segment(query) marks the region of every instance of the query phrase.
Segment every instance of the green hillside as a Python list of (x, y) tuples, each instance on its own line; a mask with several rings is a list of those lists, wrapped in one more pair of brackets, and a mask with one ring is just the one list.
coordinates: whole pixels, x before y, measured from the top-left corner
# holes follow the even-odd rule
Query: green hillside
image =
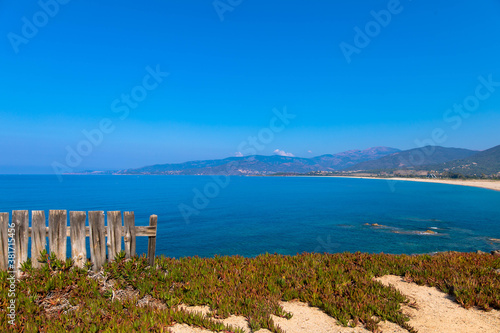
[(393, 170), (410, 169), (417, 169), (423, 166), (441, 164), (445, 162), (467, 158), (476, 153), (476, 151), (458, 148), (448, 148), (437, 146), (428, 146), (419, 148), (398, 152), (378, 159), (359, 163), (347, 169), (351, 171)]
[(467, 158), (443, 163), (439, 165), (428, 166), (427, 169), (434, 170), (442, 172), (446, 171), (471, 176), (479, 176), (483, 174), (488, 175), (500, 175), (500, 145), (499, 145), (487, 150), (479, 152)]

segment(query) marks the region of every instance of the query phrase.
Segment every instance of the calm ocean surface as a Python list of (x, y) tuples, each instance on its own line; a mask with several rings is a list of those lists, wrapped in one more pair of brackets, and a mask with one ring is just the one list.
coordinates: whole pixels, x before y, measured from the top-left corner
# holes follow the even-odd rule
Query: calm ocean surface
[[(149, 215), (158, 214), (158, 228), (157, 253), (172, 257), (191, 256), (235, 255), (252, 256), (264, 253), (294, 254), (304, 252), (349, 252), (424, 253), (436, 251), (468, 251), (500, 249), (500, 244), (490, 243), (489, 238), (500, 238), (500, 192), (484, 189), (441, 184), (380, 180), (292, 177), (220, 177), (217, 183), (212, 176), (64, 176), (62, 183), (53, 175), (40, 176), (2, 175), (0, 179), (0, 213), (19, 209), (40, 210), (58, 209), (75, 210), (135, 210), (136, 225), (147, 225)], [(140, 254), (146, 251), (147, 237), (139, 237), (137, 250)], [(187, 219), (183, 218), (179, 205), (192, 215)], [(438, 233), (431, 235), (420, 234), (428, 229)], [(381, 227), (368, 226), (364, 223), (383, 225)], [(200, 195), (207, 190), (208, 197)]]

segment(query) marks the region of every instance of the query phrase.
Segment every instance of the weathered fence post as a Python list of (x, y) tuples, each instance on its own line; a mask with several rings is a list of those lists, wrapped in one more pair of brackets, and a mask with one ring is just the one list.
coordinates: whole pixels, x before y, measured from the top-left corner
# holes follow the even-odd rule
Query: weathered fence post
[(41, 263), (38, 261), (40, 254), (40, 252), (46, 249), (46, 226), (45, 211), (32, 211), (32, 216), (31, 241), (31, 255), (32, 265), (35, 269), (41, 267)]
[(121, 251), (121, 239), (123, 226), (122, 225), (122, 217), (120, 211), (107, 211), (107, 233), (108, 241), (107, 239), (108, 249), (108, 260), (110, 261), (115, 259), (117, 253)]
[(126, 211), (128, 212), (124, 212), (124, 242), (125, 248), (126, 258), (130, 258), (136, 255), (136, 238), (135, 219), (134, 212), (130, 212)]
[(8, 231), (9, 217), (9, 213), (0, 213), (0, 270), (7, 270), (8, 268)]
[(105, 236), (104, 215), (104, 211), (90, 211), (89, 214), (89, 227), (90, 243), (91, 259), (93, 263), (93, 270), (98, 272), (106, 261), (106, 249)]
[(55, 253), (57, 259), (62, 260), (66, 260), (67, 256), (67, 212), (64, 210), (49, 210), (49, 248), (51, 253)]
[(28, 244), (29, 215), (27, 210), (18, 210), (12, 212), (12, 222), (16, 225), (14, 226), (15, 232), (14, 238), (15, 244), (14, 243), (15, 253), (15, 266), (16, 274), (19, 276), (21, 272), (20, 271), (21, 264), (27, 260), (28, 250), (27, 246)]
[(87, 257), (86, 246), (85, 242), (86, 236), (86, 230), (85, 225), (86, 217), (86, 213), (81, 211), (71, 211), (70, 214), (70, 235), (72, 254), (72, 258), (74, 262), (77, 267), (83, 268)]
[[(10, 266), (20, 277), (22, 263), (26, 262), (28, 258), (28, 241), (31, 236), (31, 260), (33, 268), (39, 268), (43, 265), (38, 261), (41, 252), (47, 248), (47, 236), (49, 240), (49, 253), (54, 253), (58, 260), (67, 260), (67, 236), (71, 241), (71, 257), (77, 267), (83, 268), (87, 259), (86, 242), (86, 237), (89, 236), (91, 259), (94, 271), (99, 271), (107, 261), (114, 260), (122, 248), (121, 237), (123, 236), (126, 259), (136, 256), (136, 236), (148, 236), (148, 262), (152, 267), (155, 262), (157, 227), (157, 215), (150, 215), (149, 226), (136, 226), (134, 211), (127, 211), (123, 213), (123, 222), (121, 211), (113, 211), (107, 212), (107, 226), (105, 222), (105, 216), (103, 211), (92, 211), (88, 212), (89, 227), (85, 227), (87, 215), (85, 211), (69, 211), (70, 223), (68, 227), (68, 218), (66, 210), (49, 210), (48, 225), (44, 211), (32, 211), (32, 224), (29, 228), (29, 210), (13, 210), (10, 222), (8, 213), (0, 213), (0, 270), (9, 270), (9, 249), (12, 255)], [(9, 244), (9, 236), (14, 238)]]
[[(148, 239), (148, 261), (150, 266), (154, 265), (155, 258), (156, 238), (156, 234), (155, 232), (155, 236), (150, 236)], [(157, 215), (151, 215), (149, 225), (152, 226), (156, 227), (157, 225)]]

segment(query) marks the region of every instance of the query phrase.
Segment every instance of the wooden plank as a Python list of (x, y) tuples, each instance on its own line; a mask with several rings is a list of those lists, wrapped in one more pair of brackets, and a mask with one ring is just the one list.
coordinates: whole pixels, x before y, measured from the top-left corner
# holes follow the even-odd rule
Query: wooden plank
[(87, 257), (86, 247), (85, 240), (86, 239), (85, 230), (86, 212), (82, 211), (70, 211), (70, 235), (72, 254), (72, 258), (74, 262), (77, 267), (83, 268)]
[(67, 227), (67, 210), (49, 210), (49, 245), (50, 253), (55, 253), (57, 259), (62, 260), (67, 260), (67, 235), (66, 231)]
[(43, 265), (37, 260), (40, 258), (40, 252), (46, 249), (46, 237), (47, 239), (46, 230), (46, 220), (44, 211), (32, 211), (32, 232), (30, 236), (31, 238), (31, 252), (32, 266), (35, 268), (39, 268)]
[[(148, 236), (155, 236), (156, 234), (157, 227), (155, 226), (135, 226), (136, 233), (136, 237)], [(87, 225), (87, 227), (85, 227), (85, 231), (86, 237), (90, 237), (90, 229)], [(67, 232), (67, 237), (71, 237), (71, 228), (67, 226), (66, 234)], [(28, 237), (31, 237), (32, 233), (32, 229), (30, 226), (28, 233)], [(49, 228), (47, 227), (45, 228), (46, 232), (46, 237), (50, 236), (49, 235)], [(124, 235), (126, 231), (124, 226), (122, 229), (122, 235)], [(105, 229), (104, 231), (104, 235), (107, 236), (108, 234), (107, 230)]]
[[(156, 235), (154, 236), (150, 236), (148, 240), (148, 258), (149, 264), (150, 266), (154, 266), (155, 257), (156, 239)], [(152, 226), (156, 227), (157, 225), (157, 215), (151, 215), (150, 218), (150, 226)]]
[(90, 244), (91, 258), (93, 265), (93, 270), (98, 272), (106, 261), (106, 251), (105, 234), (104, 215), (104, 211), (90, 211), (89, 214), (90, 240)]
[(8, 233), (9, 217), (9, 213), (0, 213), (0, 270), (5, 271), (8, 269)]
[(134, 212), (130, 212), (126, 211), (124, 214), (124, 233), (123, 231), (125, 250), (126, 254), (126, 258), (130, 258), (136, 255), (136, 236), (135, 217)]
[(15, 259), (15, 266), (16, 274), (19, 276), (21, 272), (20, 271), (21, 264), (27, 260), (28, 254), (28, 239), (29, 217), (27, 210), (17, 210), (12, 212), (12, 222), (14, 225), (15, 233), (14, 237)]
[(157, 232), (157, 227), (155, 226), (135, 226), (136, 236), (156, 236)]
[(121, 239), (123, 227), (122, 224), (122, 216), (120, 211), (107, 211), (107, 227), (108, 235), (107, 239), (108, 251), (108, 255), (109, 261), (114, 260), (116, 256), (121, 250)]

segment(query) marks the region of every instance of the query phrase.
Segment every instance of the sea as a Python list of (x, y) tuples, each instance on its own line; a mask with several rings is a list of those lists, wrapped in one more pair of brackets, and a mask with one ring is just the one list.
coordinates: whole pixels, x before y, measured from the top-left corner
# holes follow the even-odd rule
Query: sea
[[(500, 249), (500, 223), (500, 192), (480, 188), (440, 184), (390, 180), (323, 177), (170, 176), (146, 175), (65, 175), (60, 179), (53, 175), (0, 175), (0, 213), (15, 210), (44, 210), (61, 209), (72, 211), (135, 211), (136, 225), (148, 225), (150, 215), (157, 214), (158, 220), (156, 254), (170, 257), (232, 255), (251, 257), (266, 253), (289, 255), (306, 252), (356, 252), (404, 254), (430, 253), (441, 251), (488, 251)], [(140, 254), (147, 252), (147, 237), (138, 237), (136, 251)]]

